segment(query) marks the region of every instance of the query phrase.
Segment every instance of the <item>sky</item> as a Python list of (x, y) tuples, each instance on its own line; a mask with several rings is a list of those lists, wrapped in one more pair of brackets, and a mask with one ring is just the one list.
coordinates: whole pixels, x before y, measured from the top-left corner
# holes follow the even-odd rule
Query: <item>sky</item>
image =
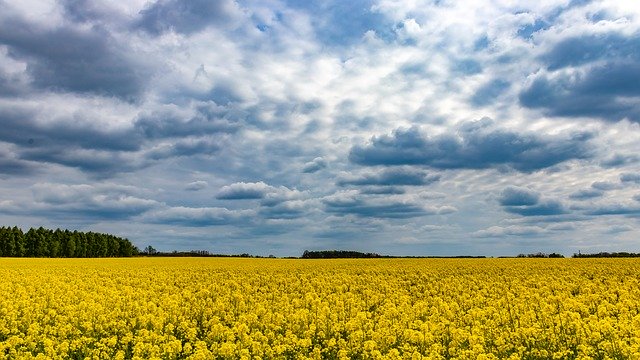
[(305, 250), (344, 249), (394, 255), (512, 255), (537, 252), (570, 254), (606, 251), (640, 251), (640, 2), (612, 0), (355, 1), (203, 0), (181, 1), (0, 0), (0, 223), (5, 226), (62, 228), (111, 233), (128, 238), (141, 249), (150, 244), (158, 250), (205, 250), (213, 253), (298, 256)]

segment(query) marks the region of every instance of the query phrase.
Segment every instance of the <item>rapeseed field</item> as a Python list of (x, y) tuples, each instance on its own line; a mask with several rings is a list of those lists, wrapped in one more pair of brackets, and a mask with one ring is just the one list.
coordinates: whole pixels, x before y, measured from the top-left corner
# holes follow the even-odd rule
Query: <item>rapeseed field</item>
[(181, 258), (73, 259), (4, 259), (0, 259), (0, 358), (21, 359), (375, 359), (640, 359), (640, 259), (387, 259), (331, 260)]

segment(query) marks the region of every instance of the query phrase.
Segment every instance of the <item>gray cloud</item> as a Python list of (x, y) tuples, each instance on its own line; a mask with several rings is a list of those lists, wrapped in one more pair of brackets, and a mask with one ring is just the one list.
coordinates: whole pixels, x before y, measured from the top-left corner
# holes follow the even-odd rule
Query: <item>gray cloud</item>
[[(92, 114), (76, 113), (72, 115), (59, 115), (23, 106), (8, 106), (0, 110), (0, 120), (3, 124), (3, 130), (0, 134), (0, 140), (16, 145), (16, 159), (57, 164), (77, 168), (87, 173), (108, 175), (141, 169), (163, 159), (199, 155), (208, 156), (217, 153), (221, 147), (222, 136), (230, 127), (220, 126), (213, 120), (189, 120), (183, 129), (179, 125), (156, 124), (152, 131), (149, 119), (143, 127), (139, 122), (133, 127), (126, 127), (115, 129), (105, 129), (100, 123), (90, 119)], [(194, 127), (193, 121), (201, 122)], [(189, 137), (198, 133), (200, 137)]]
[(500, 195), (498, 201), (503, 207), (506, 212), (526, 216), (543, 216), (558, 215), (566, 213), (566, 209), (558, 200), (546, 199), (541, 198), (540, 194), (534, 191), (524, 188), (510, 186), (504, 189)]
[(132, 14), (128, 13), (129, 5), (139, 5), (137, 4), (129, 3), (124, 6), (120, 3), (115, 2), (87, 0), (57, 0), (56, 3), (61, 7), (64, 12), (64, 16), (67, 21), (84, 25), (100, 26), (120, 31), (129, 31), (133, 20)]
[(464, 75), (474, 75), (482, 72), (482, 65), (477, 61), (471, 58), (466, 58), (468, 59), (463, 59), (452, 63), (452, 71)]
[(9, 97), (14, 96), (25, 95), (28, 91), (28, 81), (24, 75), (14, 72), (10, 73), (5, 71), (4, 69), (0, 68), (0, 96), (7, 96)]
[(587, 200), (596, 198), (601, 197), (605, 194), (602, 190), (594, 189), (584, 189), (573, 193), (569, 195), (569, 198), (573, 200)]
[(274, 207), (281, 204), (285, 202), (290, 202), (289, 205), (299, 205), (304, 203), (298, 202), (308, 197), (308, 193), (296, 190), (292, 190), (286, 187), (282, 186), (277, 188), (271, 187), (265, 192), (265, 196), (260, 200), (260, 205), (266, 207)]
[(207, 138), (201, 139), (195, 138), (197, 139), (183, 139), (168, 143), (159, 145), (148, 151), (145, 155), (148, 159), (155, 160), (166, 159), (166, 158), (187, 156), (200, 155), (206, 156), (211, 155), (219, 151), (220, 147), (215, 139), (209, 139)]
[(542, 19), (536, 19), (534, 22), (520, 27), (517, 32), (517, 36), (527, 40), (532, 40), (533, 35), (541, 31), (546, 30), (552, 25), (546, 21)]
[(216, 196), (217, 199), (226, 200), (234, 200), (257, 199), (263, 199), (269, 192), (273, 192), (274, 188), (262, 182), (251, 183), (240, 182), (222, 187)]
[(325, 207), (325, 211), (332, 214), (341, 215), (353, 215), (366, 218), (396, 218), (401, 219), (419, 217), (429, 215), (442, 214), (446, 214), (458, 211), (454, 207), (448, 206), (434, 207), (426, 208), (418, 204), (411, 201), (389, 198), (367, 198), (353, 192), (342, 192), (323, 198), (322, 202)]
[(76, 22), (81, 22), (81, 23), (94, 21), (103, 19), (107, 19), (111, 21), (117, 21), (117, 14), (108, 8), (108, 4), (101, 2), (94, 2), (90, 0), (59, 0), (68, 18)]
[(426, 172), (422, 170), (405, 167), (393, 168), (385, 169), (379, 173), (369, 174), (358, 177), (342, 178), (337, 181), (337, 185), (341, 186), (356, 185), (360, 185), (369, 186), (373, 185), (378, 186), (399, 186), (403, 185), (412, 186), (417, 186), (428, 185), (437, 181), (440, 179), (440, 175), (430, 175)]
[(409, 203), (395, 202), (384, 204), (369, 204), (363, 201), (357, 201), (349, 204), (336, 202), (326, 201), (325, 203), (327, 212), (340, 215), (355, 215), (361, 217), (388, 218), (412, 218), (427, 215), (426, 211), (418, 205)]
[(555, 70), (570, 67), (579, 66), (603, 59), (612, 60), (619, 59), (640, 60), (640, 40), (637, 35), (628, 36), (621, 33), (612, 32), (597, 34), (586, 34), (570, 37), (563, 39), (557, 43), (546, 53), (541, 58), (550, 70)]
[(209, 184), (205, 181), (200, 181), (195, 181), (190, 183), (185, 186), (185, 190), (190, 191), (199, 191), (205, 189), (208, 185)]
[(611, 168), (618, 167), (639, 162), (640, 161), (640, 157), (636, 155), (628, 154), (616, 154), (602, 161), (601, 161), (600, 165), (606, 168)]
[(471, 103), (476, 106), (483, 106), (488, 105), (495, 101), (501, 94), (508, 90), (511, 84), (505, 80), (499, 79), (495, 79), (481, 86), (471, 98)]
[(502, 237), (507, 236), (515, 236), (522, 237), (537, 236), (542, 234), (546, 231), (544, 228), (537, 226), (515, 225), (511, 225), (509, 226), (493, 226), (486, 229), (480, 230), (474, 233), (474, 236), (482, 238)]
[(599, 206), (593, 209), (587, 210), (585, 213), (588, 215), (594, 215), (598, 216), (605, 215), (640, 215), (640, 206), (635, 205), (621, 204), (613, 204), (609, 205), (605, 205)]
[(259, 209), (258, 213), (266, 219), (295, 219), (304, 217), (310, 209), (310, 204), (302, 200), (292, 200), (288, 201), (281, 201), (276, 204), (272, 204), (269, 206), (263, 206)]
[(15, 176), (25, 176), (34, 175), (37, 171), (37, 166), (33, 163), (16, 159), (12, 157), (7, 154), (0, 153), (0, 174)]
[(605, 230), (605, 233), (610, 234), (615, 234), (633, 231), (637, 228), (634, 227), (629, 225), (614, 225)]
[[(520, 218), (513, 218), (506, 221), (509, 223), (523, 224), (532, 225), (555, 224), (565, 224), (569, 222), (575, 222), (592, 220), (592, 218), (583, 214), (576, 214), (573, 210), (581, 210), (576, 207), (567, 208), (564, 204), (560, 203), (560, 204), (564, 211), (563, 213), (554, 215), (552, 214), (532, 215), (524, 216)], [(555, 227), (558, 225), (552, 225)]]
[(522, 105), (531, 108), (540, 108), (550, 115), (555, 116), (582, 117), (594, 117), (612, 121), (617, 121), (627, 118), (632, 121), (640, 121), (640, 115), (637, 98), (640, 94), (640, 66), (636, 63), (613, 63), (601, 66), (595, 66), (587, 72), (578, 76), (560, 74), (552, 78), (547, 75), (538, 75), (531, 84), (520, 93), (519, 98)]
[(86, 119), (89, 115), (75, 114), (75, 119), (68, 116), (57, 116), (26, 107), (17, 106), (11, 107), (7, 106), (0, 110), (0, 118), (3, 128), (0, 134), (0, 140), (14, 144), (20, 147), (31, 149), (44, 148), (48, 150), (53, 148), (62, 147), (66, 149), (82, 148), (87, 149), (122, 151), (134, 151), (140, 148), (142, 139), (130, 131), (126, 130), (106, 130)]
[(620, 174), (620, 181), (624, 183), (636, 183), (640, 184), (640, 174), (638, 173), (624, 173)]
[(66, 149), (62, 147), (57, 147), (49, 149), (43, 147), (31, 149), (24, 148), (19, 153), (20, 158), (36, 162), (57, 164), (78, 169), (89, 174), (99, 177), (110, 177), (118, 173), (129, 172), (143, 168), (149, 165), (146, 161), (139, 159), (136, 155), (122, 152), (110, 152), (93, 150), (77, 149)]
[(591, 188), (603, 191), (607, 191), (616, 189), (620, 188), (620, 184), (607, 181), (597, 181), (592, 183)]
[(202, 156), (207, 157), (217, 153), (220, 147), (216, 141), (209, 139), (186, 139), (159, 145), (149, 149), (136, 152), (111, 151), (75, 148), (66, 148), (61, 144), (50, 148), (44, 147), (23, 148), (17, 151), (19, 158), (33, 162), (55, 164), (77, 169), (92, 177), (102, 178), (118, 176), (118, 174), (138, 171), (170, 158)]
[(130, 101), (138, 99), (153, 71), (130, 54), (132, 50), (119, 45), (104, 28), (94, 27), (87, 29), (68, 27), (50, 28), (28, 22), (16, 15), (6, 16), (0, 22), (0, 44), (6, 45), (9, 56), (27, 62), (27, 71), (38, 88), (113, 96)]
[(628, 36), (615, 32), (602, 34), (585, 34), (564, 39), (560, 41), (548, 52), (541, 57), (550, 72), (536, 75), (531, 83), (518, 96), (522, 105), (531, 108), (538, 108), (553, 116), (592, 117), (610, 121), (617, 121), (627, 118), (632, 121), (640, 121), (639, 103), (637, 99), (640, 94), (640, 44), (637, 34)]
[(161, 205), (156, 201), (140, 197), (135, 188), (120, 185), (110, 184), (90, 185), (86, 184), (74, 185), (43, 183), (38, 183), (32, 187), (35, 205), (28, 211), (54, 217), (67, 217), (81, 214), (81, 218), (105, 219), (114, 220), (131, 218)]
[(149, 212), (140, 217), (141, 221), (150, 223), (174, 225), (188, 227), (201, 227), (230, 225), (251, 218), (255, 216), (255, 212), (248, 210), (242, 210), (236, 211), (218, 207), (208, 207), (196, 208), (179, 206), (177, 207), (167, 207)]
[(185, 2), (177, 0), (159, 0), (150, 4), (140, 12), (140, 18), (138, 19), (137, 26), (152, 34), (157, 35), (165, 32), (172, 31), (185, 34), (191, 34), (202, 30), (211, 25), (217, 24), (222, 25), (227, 24), (231, 24), (240, 14), (239, 10), (235, 1), (229, 0), (210, 1), (204, 0), (196, 0)]
[(327, 167), (327, 164), (325, 160), (321, 157), (317, 157), (312, 160), (312, 161), (305, 163), (303, 168), (302, 171), (304, 173), (314, 173), (319, 171)]
[(361, 194), (376, 195), (396, 195), (403, 194), (406, 192), (403, 188), (392, 186), (367, 186), (357, 189)]
[(534, 205), (526, 206), (506, 206), (505, 211), (516, 214), (524, 216), (542, 216), (559, 215), (567, 213), (566, 209), (562, 203), (556, 200), (543, 200)]
[(235, 132), (239, 126), (235, 120), (228, 119), (228, 109), (211, 102), (206, 103), (202, 103), (195, 107), (194, 114), (185, 115), (181, 114), (175, 109), (163, 109), (141, 114), (136, 121), (134, 126), (137, 131), (147, 139), (160, 139), (176, 137), (194, 136), (195, 135), (202, 136), (207, 134), (228, 133)]
[(537, 204), (541, 196), (536, 192), (529, 189), (510, 186), (502, 191), (499, 199), (499, 203), (504, 206), (529, 206)]
[(531, 134), (523, 134), (502, 130), (489, 130), (484, 127), (463, 126), (457, 134), (448, 134), (431, 137), (423, 135), (417, 128), (399, 129), (392, 134), (373, 137), (368, 145), (363, 146), (357, 145), (350, 150), (349, 158), (353, 163), (364, 165), (424, 165), (440, 169), (483, 169), (495, 167), (506, 167), (525, 172), (530, 172), (546, 168), (572, 159), (583, 159), (591, 157), (592, 150), (588, 143), (592, 136), (584, 133), (565, 136), (542, 136)]
[[(361, 40), (367, 31), (375, 31), (378, 36), (389, 41), (395, 38), (394, 29), (395, 25), (393, 21), (373, 9), (375, 6), (375, 2), (368, 0), (339, 1), (305, 2), (287, 0), (288, 5), (296, 9), (300, 9), (310, 16), (316, 35), (324, 46), (340, 46), (351, 45)], [(268, 31), (269, 27), (263, 27), (259, 25), (264, 31)]]

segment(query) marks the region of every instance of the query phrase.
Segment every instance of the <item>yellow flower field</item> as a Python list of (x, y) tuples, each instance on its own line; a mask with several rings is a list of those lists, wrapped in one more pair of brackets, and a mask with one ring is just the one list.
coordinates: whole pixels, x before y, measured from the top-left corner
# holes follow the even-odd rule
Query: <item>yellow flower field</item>
[(133, 358), (146, 359), (306, 359), (422, 359), (640, 359), (640, 259), (401, 259), (323, 260), (184, 258), (68, 259), (5, 259), (0, 259), (0, 358), (117, 359)]

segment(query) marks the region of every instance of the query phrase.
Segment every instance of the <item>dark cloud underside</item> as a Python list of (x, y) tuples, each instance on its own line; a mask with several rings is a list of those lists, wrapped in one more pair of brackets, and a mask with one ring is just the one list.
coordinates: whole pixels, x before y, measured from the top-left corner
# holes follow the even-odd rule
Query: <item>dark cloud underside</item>
[(415, 204), (398, 202), (392, 202), (380, 204), (374, 204), (360, 199), (349, 202), (329, 201), (324, 202), (326, 212), (338, 215), (354, 215), (360, 217), (387, 218), (412, 218), (427, 215), (427, 212), (421, 207)]
[(130, 55), (130, 50), (113, 39), (108, 31), (97, 27), (86, 30), (69, 27), (46, 28), (15, 17), (0, 20), (0, 44), (7, 46), (9, 56), (27, 63), (27, 70), (34, 85), (39, 88), (119, 97), (128, 101), (138, 100), (152, 71)]
[(409, 168), (396, 168), (394, 169), (386, 169), (377, 174), (368, 174), (360, 177), (338, 180), (337, 184), (340, 186), (356, 185), (363, 186), (371, 185), (384, 186), (400, 186), (404, 185), (413, 186), (418, 186), (427, 185), (437, 181), (441, 178), (437, 175), (428, 175), (426, 172)]
[(528, 189), (519, 188), (515, 187), (507, 187), (501, 194), (499, 199), (499, 203), (504, 206), (529, 206), (534, 205), (539, 202), (540, 195), (537, 193)]
[(611, 121), (618, 121), (626, 118), (632, 121), (640, 121), (640, 113), (637, 108), (640, 103), (640, 39), (637, 34), (630, 36), (614, 32), (601, 34), (588, 34), (566, 38), (560, 41), (547, 53), (540, 57), (549, 72), (536, 75), (533, 80), (519, 95), (521, 104), (526, 107), (540, 109), (551, 116), (590, 117)]
[(237, 10), (235, 2), (230, 0), (219, 0), (215, 1), (199, 0), (188, 1), (170, 0), (160, 0), (149, 5), (141, 11), (137, 26), (148, 32), (157, 35), (169, 31), (173, 31), (185, 34), (191, 34), (202, 30), (208, 26), (215, 24), (228, 24), (232, 19)]
[(569, 160), (589, 158), (592, 151), (589, 143), (590, 135), (580, 134), (562, 137), (554, 136), (543, 137), (531, 134), (523, 134), (502, 130), (467, 129), (455, 135), (426, 136), (416, 128), (395, 130), (393, 134), (373, 137), (370, 143), (364, 146), (353, 146), (348, 157), (352, 162), (362, 165), (424, 165), (439, 169), (483, 169), (497, 167), (505, 167), (527, 172), (543, 169)]

